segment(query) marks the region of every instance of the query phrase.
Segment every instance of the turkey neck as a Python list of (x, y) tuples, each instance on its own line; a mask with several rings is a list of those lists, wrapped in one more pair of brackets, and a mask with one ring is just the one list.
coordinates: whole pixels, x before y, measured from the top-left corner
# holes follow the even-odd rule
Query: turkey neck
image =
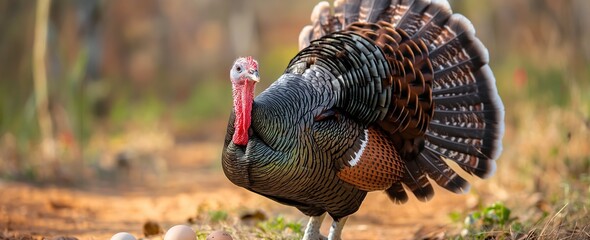
[(235, 130), (232, 140), (235, 144), (240, 145), (247, 145), (248, 141), (248, 130), (250, 126), (251, 122), (251, 114), (253, 99), (255, 84), (252, 80), (247, 79), (233, 84), (233, 97), (234, 111), (236, 116), (234, 124)]

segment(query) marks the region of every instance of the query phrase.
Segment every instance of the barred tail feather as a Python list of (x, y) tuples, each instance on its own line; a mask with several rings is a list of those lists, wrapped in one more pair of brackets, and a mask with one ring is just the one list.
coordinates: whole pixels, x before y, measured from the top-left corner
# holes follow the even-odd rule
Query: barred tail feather
[(300, 33), (299, 40), (299, 48), (300, 50), (308, 46), (311, 41), (318, 39), (327, 34), (342, 30), (347, 26), (356, 22), (376, 22), (379, 20), (384, 20), (384, 16), (390, 7), (392, 0), (335, 0), (333, 4), (333, 12), (331, 12), (329, 3), (325, 1), (318, 3), (314, 8), (311, 15), (311, 25), (305, 26)]
[(359, 19), (360, 21), (369, 22), (376, 22), (380, 19), (384, 12), (389, 6), (390, 5), (389, 1), (377, 0), (363, 0), (360, 7)]
[(427, 177), (425, 170), (420, 162), (416, 161), (406, 162), (406, 174), (403, 175), (402, 181), (419, 200), (423, 201), (427, 201), (431, 199), (434, 195), (434, 190), (431, 185)]
[[(463, 170), (482, 178), (490, 177), (495, 171), (495, 161), (499, 156), (502, 149), (501, 141), (504, 131), (504, 112), (503, 105), (496, 90), (494, 76), (487, 64), (472, 74), (477, 82), (469, 87), (454, 87), (450, 90), (442, 89), (433, 91), (433, 97), (436, 104), (435, 112), (427, 133), (426, 149), (456, 162)], [(454, 98), (454, 101), (445, 101), (449, 98)]]
[(458, 175), (455, 171), (448, 167), (447, 163), (442, 160), (435, 152), (431, 151), (424, 151), (420, 153), (420, 159), (429, 159), (429, 161), (418, 161), (422, 166), (425, 170), (430, 178), (435, 181), (438, 185), (443, 187), (453, 192), (458, 193), (464, 193), (468, 191), (470, 187), (468, 182), (463, 178)]
[(360, 13), (361, 0), (349, 0), (344, 3), (343, 8), (342, 16), (340, 20), (343, 24), (343, 26), (348, 26), (348, 25), (353, 23), (359, 21)]
[[(466, 172), (482, 178), (487, 178), (493, 175), (496, 169), (496, 161), (502, 149), (501, 141), (504, 131), (504, 108), (497, 91), (494, 76), (489, 66), (489, 53), (480, 40), (475, 37), (475, 31), (470, 21), (462, 15), (452, 13), (447, 1), (417, 1), (401, 1), (407, 3), (397, 7), (391, 19), (396, 26), (402, 29), (413, 39), (419, 39), (425, 43), (429, 52), (428, 56), (434, 71), (432, 86), (432, 96), (434, 104), (434, 113), (427, 129), (423, 149), (412, 164), (423, 171), (419, 172), (408, 169), (407, 174), (412, 176), (403, 179), (403, 184), (421, 200), (427, 200), (432, 196), (428, 194), (431, 187), (415, 180), (426, 176), (439, 185), (453, 192), (462, 193), (469, 190), (469, 183), (455, 172), (444, 160), (450, 160), (455, 162)], [(403, 202), (404, 197), (400, 186), (393, 186), (385, 192), (396, 202)]]
[(441, 34), (430, 43), (431, 50), (429, 56), (435, 71), (433, 85), (433, 99), (435, 106), (434, 114), (426, 133), (425, 148), (418, 158), (420, 165), (436, 167), (426, 171), (429, 177), (437, 182), (441, 186), (453, 192), (465, 192), (469, 187), (469, 183), (454, 172), (442, 159), (448, 159), (454, 161), (465, 171), (481, 178), (487, 178), (494, 174), (496, 167), (495, 161), (499, 156), (502, 148), (501, 141), (504, 130), (504, 108), (496, 88), (494, 76), (488, 64), (489, 55), (487, 50), (480, 40), (475, 37), (475, 31), (472, 24), (464, 17), (454, 13), (442, 28)]
[(392, 24), (397, 28), (403, 29), (408, 35), (413, 36), (422, 26), (423, 20), (431, 17), (423, 13), (430, 4), (431, 0), (420, 0), (412, 1), (402, 0), (400, 10), (406, 9), (402, 6), (407, 6), (407, 10), (399, 13), (404, 14), (398, 17), (394, 14)]
[(385, 190), (386, 195), (387, 194), (391, 201), (397, 204), (402, 204), (407, 202), (408, 200), (408, 196), (402, 184), (402, 182), (395, 182), (392, 186)]
[(311, 41), (319, 38), (333, 31), (330, 26), (331, 26), (330, 22), (331, 20), (330, 5), (327, 1), (322, 1), (317, 4), (312, 11), (311, 18), (311, 24), (304, 27), (301, 31), (299, 37), (299, 50), (303, 49), (309, 45)]

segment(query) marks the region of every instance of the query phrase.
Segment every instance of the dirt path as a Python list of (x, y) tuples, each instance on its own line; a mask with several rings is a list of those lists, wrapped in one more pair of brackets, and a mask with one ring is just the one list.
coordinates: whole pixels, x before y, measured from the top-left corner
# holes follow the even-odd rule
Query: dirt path
[[(207, 143), (178, 145), (168, 158), (169, 166), (166, 176), (149, 186), (141, 185), (100, 185), (81, 188), (41, 187), (22, 183), (0, 182), (0, 232), (7, 236), (18, 236), (31, 235), (37, 238), (63, 236), (72, 236), (82, 239), (109, 239), (115, 232), (126, 231), (138, 236), (143, 236), (142, 225), (149, 220), (156, 221), (165, 229), (173, 225), (186, 223), (188, 218), (196, 216), (198, 211), (204, 207), (210, 209), (227, 211), (230, 219), (238, 219), (240, 211), (261, 210), (270, 216), (281, 214), (291, 221), (298, 221), (305, 225), (307, 218), (292, 208), (283, 206), (232, 185), (221, 172), (217, 158), (219, 151), (217, 146)], [(350, 218), (344, 232), (344, 239), (420, 239), (438, 234), (452, 227), (448, 216), (449, 212), (464, 210), (470, 196), (449, 194), (439, 190), (433, 201), (424, 204), (412, 198), (406, 205), (393, 205), (383, 193), (370, 193), (360, 210)], [(328, 232), (329, 220), (323, 226), (323, 232)]]

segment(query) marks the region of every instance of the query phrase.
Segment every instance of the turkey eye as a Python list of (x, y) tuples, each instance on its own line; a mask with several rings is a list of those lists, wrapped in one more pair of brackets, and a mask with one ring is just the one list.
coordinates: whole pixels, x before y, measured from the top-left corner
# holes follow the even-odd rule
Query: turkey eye
[(236, 71), (241, 72), (242, 70), (242, 68), (238, 66), (236, 67)]

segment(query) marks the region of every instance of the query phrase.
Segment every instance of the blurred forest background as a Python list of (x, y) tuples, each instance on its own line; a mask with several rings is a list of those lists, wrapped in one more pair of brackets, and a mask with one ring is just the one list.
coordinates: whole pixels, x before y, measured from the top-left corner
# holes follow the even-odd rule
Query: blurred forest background
[[(62, 0), (51, 1), (46, 21), (39, 21), (38, 1), (20, 1), (0, 0), (0, 179), (73, 184), (85, 184), (109, 175), (111, 170), (126, 164), (125, 159), (138, 156), (153, 165), (156, 173), (164, 171), (167, 159), (160, 159), (161, 153), (187, 142), (200, 141), (212, 142), (220, 152), (232, 101), (228, 72), (233, 60), (239, 56), (251, 55), (259, 60), (262, 80), (256, 91), (262, 91), (277, 78), (297, 51), (297, 40), (300, 29), (309, 22), (309, 15), (317, 0), (288, 1), (238, 0), (233, 1), (211, 0), (128, 0), (124, 1)], [(490, 181), (498, 199), (506, 200), (516, 193), (539, 193), (552, 206), (566, 198), (582, 201), (574, 211), (587, 211), (590, 204), (590, 32), (590, 0), (498, 0), (490, 1), (450, 0), (453, 10), (466, 16), (474, 23), (478, 36), (490, 51), (491, 63), (506, 110), (506, 131), (503, 154), (498, 161), (499, 173)], [(46, 71), (39, 72), (34, 57), (34, 41), (45, 38), (34, 34), (41, 23), (47, 26), (46, 50), (40, 61), (46, 65)], [(37, 78), (46, 74), (46, 88), (39, 87)], [(215, 154), (209, 161), (218, 163), (219, 157)]]
[[(259, 89), (264, 89), (281, 73), (291, 57), (296, 54), (298, 30), (307, 22), (309, 13), (315, 2), (217, 1), (81, 1), (52, 1), (48, 17), (47, 52), (44, 60), (47, 68), (47, 104), (37, 100), (34, 90), (33, 44), (35, 39), (36, 1), (0, 1), (0, 77), (1, 147), (0, 175), (9, 178), (41, 179), (70, 178), (74, 181), (88, 167), (95, 167), (105, 156), (126, 151), (156, 151), (171, 147), (173, 142), (194, 139), (223, 139), (228, 114), (231, 109), (231, 89), (228, 72), (234, 59), (245, 54), (255, 56), (261, 61), (264, 81)], [(45, 133), (42, 128), (38, 106), (46, 107), (51, 126)]]

